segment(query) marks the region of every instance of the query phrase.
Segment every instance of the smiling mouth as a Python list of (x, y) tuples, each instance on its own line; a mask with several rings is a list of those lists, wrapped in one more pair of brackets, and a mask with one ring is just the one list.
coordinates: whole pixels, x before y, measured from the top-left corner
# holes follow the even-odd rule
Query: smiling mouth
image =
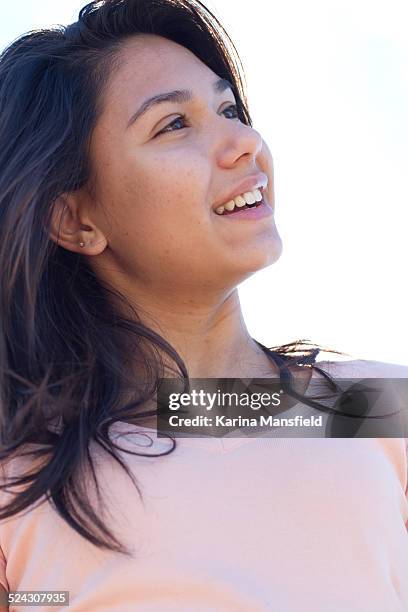
[(253, 204), (245, 204), (245, 206), (239, 207), (241, 208), (236, 207), (231, 211), (226, 210), (220, 215), (218, 216), (226, 216), (231, 215), (238, 214), (243, 211), (249, 209), (257, 208), (263, 204), (263, 198), (262, 200)]
[(220, 206), (213, 211), (220, 216), (227, 216), (233, 214), (237, 214), (241, 211), (261, 206), (264, 202), (263, 195), (264, 187), (260, 187), (236, 196), (225, 204)]

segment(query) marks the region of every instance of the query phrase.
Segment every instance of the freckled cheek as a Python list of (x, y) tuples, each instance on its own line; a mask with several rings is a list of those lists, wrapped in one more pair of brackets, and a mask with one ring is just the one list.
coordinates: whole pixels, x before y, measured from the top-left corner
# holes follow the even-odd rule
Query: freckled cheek
[(145, 227), (154, 223), (166, 224), (182, 223), (184, 228), (192, 223), (203, 222), (208, 215), (209, 204), (206, 189), (209, 180), (208, 171), (203, 173), (202, 165), (194, 164), (185, 156), (168, 154), (164, 156), (143, 156), (138, 157), (130, 155), (122, 166), (120, 182), (120, 216), (130, 217), (137, 220), (139, 227)]

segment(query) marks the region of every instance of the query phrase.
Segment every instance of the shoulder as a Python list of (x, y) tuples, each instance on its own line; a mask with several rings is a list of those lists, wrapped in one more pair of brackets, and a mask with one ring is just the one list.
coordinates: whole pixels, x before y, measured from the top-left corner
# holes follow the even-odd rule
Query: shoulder
[[(387, 379), (408, 379), (408, 366), (394, 363), (371, 360), (359, 359), (354, 360), (336, 361), (326, 361), (316, 362), (316, 365), (335, 379), (364, 379), (368, 378)], [(405, 408), (406, 397), (406, 383), (402, 383), (402, 388), (399, 384), (393, 383), (390, 386), (386, 384), (387, 393), (391, 393), (390, 397), (392, 402), (400, 402), (402, 397), (402, 404), (398, 404)], [(404, 455), (408, 458), (408, 437), (400, 438), (381, 438), (383, 445), (392, 445), (395, 443), (403, 443)]]
[(323, 361), (317, 362), (314, 364), (332, 376), (348, 378), (364, 378), (362, 377), (373, 378), (408, 378), (408, 366), (399, 364), (372, 360), (358, 359), (353, 360), (335, 361)]

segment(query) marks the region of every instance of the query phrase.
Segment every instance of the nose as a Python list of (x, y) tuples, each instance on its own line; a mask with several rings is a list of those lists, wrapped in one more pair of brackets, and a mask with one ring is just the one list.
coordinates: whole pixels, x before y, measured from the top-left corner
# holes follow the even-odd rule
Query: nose
[(262, 137), (259, 132), (250, 126), (238, 121), (234, 122), (231, 120), (230, 125), (226, 126), (223, 123), (224, 130), (219, 131), (218, 149), (217, 153), (218, 163), (220, 167), (227, 168), (235, 166), (243, 157), (247, 162), (254, 162), (262, 149), (263, 141)]

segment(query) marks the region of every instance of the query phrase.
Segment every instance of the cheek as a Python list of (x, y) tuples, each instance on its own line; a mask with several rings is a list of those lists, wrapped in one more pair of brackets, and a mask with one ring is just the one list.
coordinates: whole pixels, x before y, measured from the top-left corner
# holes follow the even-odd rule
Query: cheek
[(197, 251), (201, 252), (201, 246), (209, 239), (211, 228), (209, 187), (211, 178), (210, 169), (205, 166), (188, 156), (179, 154), (157, 157), (140, 155), (119, 168), (114, 198), (111, 202), (111, 215), (114, 220), (114, 228), (112, 247), (119, 254), (126, 259), (130, 258), (142, 265), (151, 266), (152, 260), (165, 266), (172, 262), (172, 266), (179, 261), (185, 262), (187, 257), (191, 261)]
[(208, 190), (210, 178), (210, 171), (191, 153), (183, 152), (178, 150), (161, 156), (144, 155), (132, 160), (123, 182), (124, 187), (123, 191), (124, 209), (132, 218), (136, 215), (141, 224), (150, 223), (157, 225), (174, 227), (182, 221), (183, 225), (191, 223), (202, 223), (209, 213), (209, 199)]

